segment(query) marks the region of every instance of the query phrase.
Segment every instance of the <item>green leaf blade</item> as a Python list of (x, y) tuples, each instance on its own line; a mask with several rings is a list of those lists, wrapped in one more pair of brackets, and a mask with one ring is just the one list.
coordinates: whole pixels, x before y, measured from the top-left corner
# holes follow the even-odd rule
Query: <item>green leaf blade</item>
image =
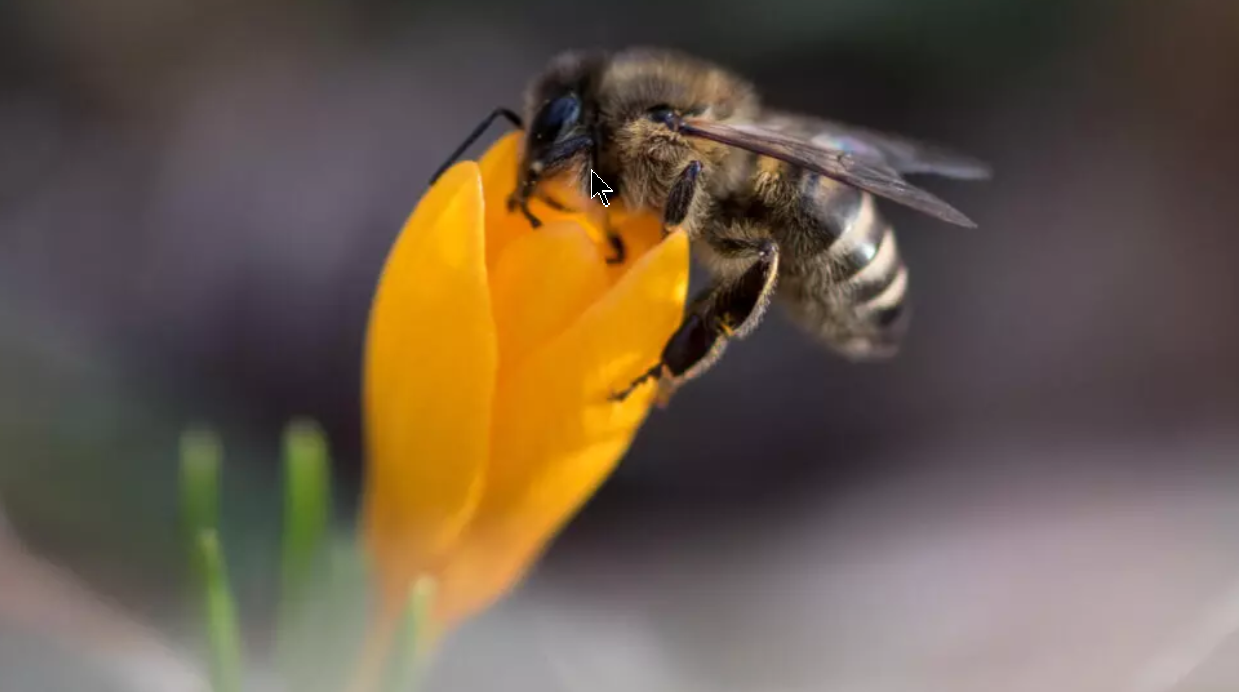
[(211, 657), (210, 666), (213, 692), (241, 692), (242, 670), (242, 648), (235, 601), (228, 580), (224, 559), (217, 532), (205, 529), (199, 535), (197, 543), (199, 556), (204, 569), (204, 606)]

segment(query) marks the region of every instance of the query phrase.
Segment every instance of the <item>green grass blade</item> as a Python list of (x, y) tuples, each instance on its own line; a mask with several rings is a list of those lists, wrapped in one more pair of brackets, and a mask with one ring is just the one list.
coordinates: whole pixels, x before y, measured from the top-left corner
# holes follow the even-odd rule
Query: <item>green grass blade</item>
[(228, 581), (225, 564), (217, 532), (210, 530), (200, 532), (197, 543), (200, 560), (204, 567), (205, 607), (207, 630), (211, 653), (211, 678), (213, 692), (241, 692), (241, 644), (235, 604)]
[(181, 509), (185, 540), (190, 556), (192, 576), (199, 589), (205, 584), (205, 566), (202, 562), (199, 538), (203, 531), (219, 532), (220, 476), (223, 454), (221, 442), (215, 433), (205, 428), (195, 428), (185, 432), (180, 439), (180, 477)]
[(314, 680), (323, 678), (320, 670), (311, 671), (312, 663), (320, 660), (324, 652), (315, 651), (314, 612), (318, 600), (325, 596), (328, 560), (326, 544), (332, 510), (329, 448), (324, 433), (312, 421), (294, 421), (285, 431), (283, 448), (284, 458), (284, 491), (277, 649), (278, 662), (286, 681), (304, 689)]
[(314, 567), (320, 560), (331, 511), (330, 482), (330, 460), (327, 442), (320, 428), (310, 421), (296, 421), (286, 429), (284, 441), (284, 496), (281, 575), (282, 596), (286, 603), (301, 596), (313, 577)]

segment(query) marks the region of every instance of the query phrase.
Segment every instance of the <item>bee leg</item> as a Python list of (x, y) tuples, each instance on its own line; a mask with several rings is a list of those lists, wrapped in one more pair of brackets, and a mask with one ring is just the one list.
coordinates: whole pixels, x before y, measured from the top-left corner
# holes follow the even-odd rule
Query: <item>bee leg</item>
[(764, 240), (754, 246), (757, 260), (738, 277), (706, 289), (693, 300), (682, 323), (666, 344), (657, 365), (641, 375), (622, 391), (612, 395), (612, 399), (621, 401), (644, 382), (657, 377), (660, 383), (659, 402), (665, 404), (682, 383), (701, 375), (718, 361), (730, 340), (747, 336), (760, 321), (771, 300), (778, 275), (779, 253), (777, 245), (771, 240)]
[(539, 228), (542, 224), (541, 220), (535, 216), (529, 208), (530, 196), (520, 194), (519, 190), (509, 195), (507, 199), (507, 209), (509, 213), (519, 209), (533, 228)]
[(663, 365), (662, 362), (648, 370), (623, 389), (614, 393), (609, 397), (612, 401), (621, 402), (625, 400), (632, 392), (647, 381), (661, 377), (663, 373)]
[(682, 171), (670, 191), (664, 208), (663, 229), (664, 235), (668, 234), (683, 222), (687, 216), (697, 189), (698, 178), (702, 168), (701, 161), (691, 161)]
[(517, 203), (522, 213), (530, 223), (531, 227), (536, 229), (541, 227), (542, 223), (540, 219), (533, 214), (529, 207), (529, 198), (527, 197)]
[(709, 286), (698, 293), (686, 308), (685, 318), (665, 345), (658, 363), (635, 379), (625, 388), (609, 397), (614, 401), (623, 401), (637, 388), (651, 379), (658, 379), (660, 383), (677, 377), (677, 371), (680, 375), (695, 362), (705, 358), (717, 339), (719, 331), (715, 326), (706, 323), (713, 318), (711, 310), (714, 295), (718, 290), (716, 286)]
[(608, 223), (605, 231), (607, 240), (615, 254), (605, 259), (606, 263), (610, 265), (622, 264), (626, 258), (626, 247), (620, 234), (613, 229)]
[(555, 211), (567, 213), (577, 213), (578, 211), (567, 206), (546, 192), (539, 190), (534, 196)]
[(518, 129), (523, 129), (523, 124), (520, 116), (510, 109), (501, 107), (496, 109), (483, 119), (441, 166), (436, 171), (430, 181), (431, 185), (449, 168), (455, 163), (468, 147), (478, 139), (497, 117), (503, 117)]
[(669, 385), (673, 388), (695, 368), (707, 367), (720, 357), (726, 342), (725, 334), (711, 312), (709, 306), (715, 289), (710, 289), (694, 302), (684, 320), (665, 346), (659, 363), (643, 373), (622, 390), (611, 395), (612, 401), (623, 401), (640, 386), (651, 379), (657, 379), (660, 383), (660, 399)]
[[(606, 258), (606, 263), (612, 265), (622, 264), (626, 258), (626, 248), (621, 235), (610, 226), (608, 221), (605, 230), (606, 238), (614, 253), (611, 257)], [(549, 207), (559, 212), (570, 213), (578, 213), (578, 210), (570, 208), (546, 192), (539, 190), (534, 196)], [(532, 217), (525, 206), (524, 211), (526, 217), (530, 219), (535, 228), (539, 226), (541, 222)], [(517, 202), (509, 201), (510, 207)]]
[[(529, 207), (530, 200), (537, 192), (538, 177), (536, 173), (529, 177), (524, 177), (519, 183), (517, 189), (507, 198), (507, 205), (509, 212), (519, 208), (534, 229), (541, 227), (542, 223), (532, 212)], [(553, 166), (569, 158), (586, 148), (592, 145), (592, 139), (585, 135), (579, 135), (555, 144), (546, 152), (541, 162), (543, 166)]]
[(675, 392), (682, 384), (706, 371), (720, 359), (726, 348), (731, 332), (726, 323), (715, 313), (713, 304), (719, 290), (717, 287), (707, 298), (704, 313), (694, 313), (689, 315), (665, 346), (661, 357), (659, 385), (657, 399), (660, 406), (665, 406)]
[(776, 243), (768, 238), (752, 244), (752, 249), (757, 257), (756, 261), (736, 279), (720, 287), (715, 300), (714, 308), (730, 332), (728, 337), (743, 338), (753, 331), (764, 315), (773, 297), (779, 271), (780, 252)]

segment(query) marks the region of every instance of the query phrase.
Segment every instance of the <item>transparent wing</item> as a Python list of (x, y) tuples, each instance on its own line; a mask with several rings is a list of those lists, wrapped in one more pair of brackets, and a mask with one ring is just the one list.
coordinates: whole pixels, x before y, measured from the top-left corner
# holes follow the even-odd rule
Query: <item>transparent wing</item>
[(842, 150), (830, 148), (753, 124), (725, 124), (697, 119), (688, 119), (679, 124), (679, 130), (683, 135), (707, 139), (774, 158), (847, 184), (956, 225), (976, 227), (970, 219), (939, 198), (910, 184), (893, 168), (888, 164)]
[(903, 174), (930, 174), (965, 180), (981, 180), (991, 177), (992, 171), (988, 165), (976, 159), (943, 147), (899, 135), (890, 134), (833, 121), (768, 110), (755, 124), (827, 148), (846, 152), (872, 163), (882, 163)]

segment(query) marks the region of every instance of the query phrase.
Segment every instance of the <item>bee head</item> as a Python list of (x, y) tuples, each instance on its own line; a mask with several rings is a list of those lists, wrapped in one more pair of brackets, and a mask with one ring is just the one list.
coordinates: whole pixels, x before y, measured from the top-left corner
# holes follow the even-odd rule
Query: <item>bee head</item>
[(527, 126), (515, 197), (519, 200), (527, 198), (541, 180), (572, 171), (583, 174), (588, 181), (588, 162), (593, 156), (595, 141), (590, 94), (605, 56), (599, 52), (574, 52), (559, 55), (530, 86), (527, 92), (525, 113)]
[(510, 206), (519, 206), (528, 214), (527, 201), (541, 181), (555, 176), (574, 167), (580, 168), (589, 157), (594, 145), (594, 138), (583, 124), (581, 97), (573, 91), (565, 91), (550, 98), (538, 106), (529, 122), (518, 174), (517, 188), (509, 202)]

